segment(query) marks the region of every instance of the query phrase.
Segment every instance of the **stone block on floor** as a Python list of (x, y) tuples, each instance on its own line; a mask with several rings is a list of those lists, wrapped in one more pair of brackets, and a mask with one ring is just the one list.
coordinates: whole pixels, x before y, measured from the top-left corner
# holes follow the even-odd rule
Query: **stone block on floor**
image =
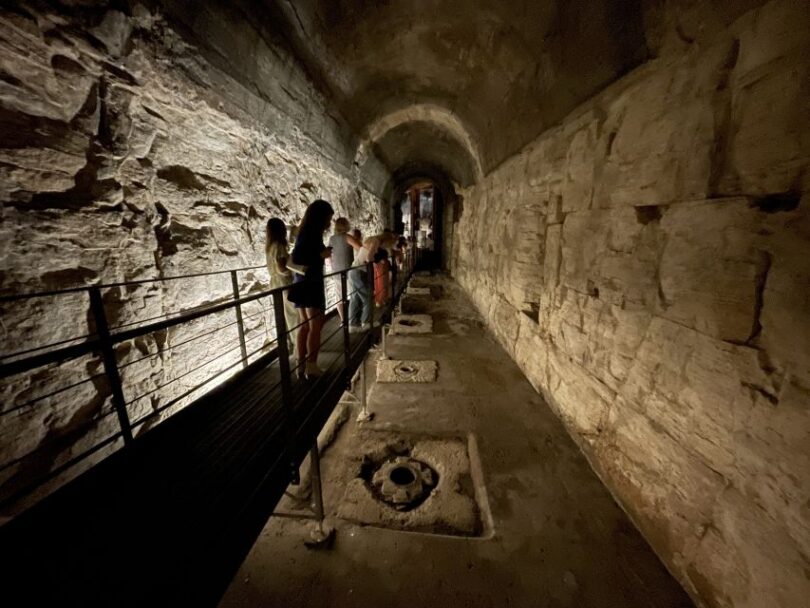
[(424, 360), (420, 361), (408, 360), (380, 359), (377, 364), (377, 382), (392, 383), (426, 383), (435, 382), (437, 377), (438, 365), (436, 361)]
[[(483, 491), (479, 464), (471, 456), (467, 441), (461, 437), (438, 437), (397, 432), (373, 431), (358, 432), (352, 439), (355, 445), (350, 450), (357, 460), (346, 470), (353, 478), (344, 481), (345, 490), (337, 510), (337, 517), (360, 524), (406, 531), (459, 536), (480, 536), (488, 531), (482, 520), (482, 508), (478, 503), (478, 493)], [(410, 505), (404, 507), (393, 504), (379, 483), (381, 473), (389, 474), (394, 486), (411, 487), (415, 468), (429, 472), (428, 483), (422, 490), (422, 495)], [(404, 479), (396, 478), (396, 469), (408, 463), (412, 473)]]
[(433, 332), (433, 320), (431, 315), (425, 314), (402, 314), (393, 319), (390, 333), (393, 335), (412, 334), (428, 334)]
[(430, 287), (421, 287), (409, 286), (406, 291), (407, 294), (413, 296), (431, 296)]

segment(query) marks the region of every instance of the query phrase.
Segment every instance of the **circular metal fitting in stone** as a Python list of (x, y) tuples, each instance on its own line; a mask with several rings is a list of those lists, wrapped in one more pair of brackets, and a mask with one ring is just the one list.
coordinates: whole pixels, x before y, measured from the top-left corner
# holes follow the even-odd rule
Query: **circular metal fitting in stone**
[(383, 500), (389, 503), (399, 510), (407, 510), (423, 501), (435, 486), (437, 481), (435, 472), (427, 465), (417, 460), (404, 456), (399, 456), (391, 459), (382, 464), (372, 477), (372, 484), (380, 494)]

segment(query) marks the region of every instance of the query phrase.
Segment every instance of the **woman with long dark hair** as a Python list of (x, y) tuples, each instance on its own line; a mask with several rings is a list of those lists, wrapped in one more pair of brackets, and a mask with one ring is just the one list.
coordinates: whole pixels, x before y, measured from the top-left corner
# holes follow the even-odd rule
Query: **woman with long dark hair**
[[(290, 260), (289, 247), (287, 237), (287, 227), (280, 218), (272, 218), (267, 221), (266, 234), (266, 262), (270, 280), (270, 289), (284, 287), (290, 285), (293, 280), (293, 276), (288, 265)], [(298, 315), (294, 305), (285, 298), (285, 318), (288, 330), (298, 325)], [(293, 331), (287, 336), (291, 347), (295, 344)]]
[(302, 364), (306, 360), (304, 372), (308, 378), (316, 377), (322, 374), (322, 370), (316, 365), (320, 346), (321, 331), (324, 321), (325, 299), (323, 269), (325, 260), (331, 257), (331, 248), (325, 246), (323, 240), (324, 234), (330, 227), (334, 211), (331, 205), (326, 201), (318, 199), (309, 205), (302, 219), (292, 254), (292, 262), (298, 266), (306, 268), (303, 275), (296, 274), (288, 297), (298, 310), (301, 326), (296, 337), (299, 372)]

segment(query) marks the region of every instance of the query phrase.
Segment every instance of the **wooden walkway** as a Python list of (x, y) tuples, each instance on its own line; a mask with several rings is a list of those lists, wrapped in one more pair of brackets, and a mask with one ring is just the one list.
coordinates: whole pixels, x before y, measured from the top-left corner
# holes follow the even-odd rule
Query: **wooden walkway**
[(285, 420), (278, 360), (259, 366), (253, 365), (60, 489), (0, 529), (0, 584), (4, 606), (139, 606), (215, 606), (289, 483), (291, 470), (287, 433), (293, 433), (293, 461), (300, 465), (372, 342), (368, 334), (352, 335), (350, 365), (345, 367), (343, 334), (335, 316), (325, 324), (323, 349), (319, 362), (327, 373), (316, 381), (293, 381), (291, 426)]

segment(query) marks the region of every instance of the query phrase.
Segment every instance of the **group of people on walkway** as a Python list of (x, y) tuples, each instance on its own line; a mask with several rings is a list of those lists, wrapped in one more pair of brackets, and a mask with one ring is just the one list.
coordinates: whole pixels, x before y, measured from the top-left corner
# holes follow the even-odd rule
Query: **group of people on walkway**
[[(348, 323), (351, 334), (369, 329), (373, 313), (372, 302), (381, 307), (387, 304), (391, 296), (390, 280), (392, 263), (401, 264), (409, 242), (389, 230), (364, 239), (359, 229), (352, 229), (348, 218), (340, 217), (335, 220), (334, 232), (326, 245), (323, 238), (333, 223), (334, 210), (329, 202), (318, 199), (308, 206), (299, 225), (290, 228), (288, 241), (287, 227), (280, 218), (271, 218), (267, 223), (266, 257), (271, 288), (288, 287), (284, 294), (287, 337), (291, 348), (295, 347), (298, 375), (310, 378), (320, 376), (323, 372), (317, 363), (321, 340), (321, 331), (325, 320), (326, 300), (324, 274), (325, 262), (329, 259), (332, 273), (347, 271), (348, 319), (341, 286), (341, 274), (333, 274), (330, 278), (338, 297), (337, 309), (342, 323)], [(374, 278), (368, 276), (368, 266), (373, 262)], [(290, 240), (294, 244), (290, 253)]]

